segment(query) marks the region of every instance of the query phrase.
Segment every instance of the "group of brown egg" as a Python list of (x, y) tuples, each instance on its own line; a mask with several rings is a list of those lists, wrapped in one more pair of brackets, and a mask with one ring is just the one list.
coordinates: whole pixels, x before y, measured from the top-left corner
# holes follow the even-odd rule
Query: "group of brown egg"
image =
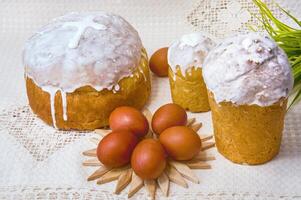
[(108, 167), (115, 168), (124, 166), (130, 164), (134, 172), (141, 178), (145, 180), (158, 178), (164, 170), (166, 166), (168, 158), (179, 161), (190, 160), (200, 152), (202, 144), (200, 137), (194, 130), (186, 126), (187, 120), (187, 115), (185, 110), (180, 106), (171, 103), (162, 106), (155, 112), (151, 121), (151, 129), (156, 135), (158, 139), (145, 137), (150, 129), (148, 121), (142, 112), (134, 108), (125, 106), (116, 108), (111, 114), (109, 120), (109, 124), (112, 131), (103, 138), (99, 143), (97, 149), (97, 157), (102, 164)]

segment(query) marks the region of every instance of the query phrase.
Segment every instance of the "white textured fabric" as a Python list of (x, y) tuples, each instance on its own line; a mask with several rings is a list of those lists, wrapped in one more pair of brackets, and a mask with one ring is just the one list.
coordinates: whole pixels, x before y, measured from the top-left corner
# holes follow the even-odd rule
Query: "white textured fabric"
[[(184, 34), (194, 31), (202, 31), (207, 32), (217, 38), (221, 38), (234, 32), (246, 30), (245, 22), (256, 22), (247, 11), (256, 10), (250, 0), (195, 0), (191, 1), (173, 0), (163, 0), (154, 2), (150, 0), (119, 0), (115, 1), (107, 0), (53, 0), (35, 1), (1, 0), (0, 5), (0, 152), (0, 199), (127, 199), (126, 190), (119, 196), (113, 194), (115, 183), (98, 186), (95, 182), (86, 182), (87, 176), (93, 171), (92, 167), (82, 167), (81, 163), (85, 158), (80, 154), (84, 150), (93, 148), (94, 144), (88, 140), (93, 134), (82, 132), (60, 132), (46, 125), (32, 114), (27, 104), (21, 53), (25, 40), (39, 28), (53, 18), (71, 11), (80, 11), (103, 10), (121, 15), (137, 29), (144, 44), (149, 54), (159, 47), (167, 46)], [(213, 170), (196, 171), (200, 180), (200, 184), (189, 183), (188, 190), (171, 184), (169, 199), (218, 199), (301, 199), (301, 104), (289, 112), (286, 118), (285, 129), (281, 151), (277, 158), (265, 165), (252, 167), (248, 166), (235, 165), (226, 160), (213, 149), (212, 153), (216, 154), (217, 160), (212, 162)], [(152, 77), (152, 96), (148, 106), (153, 111), (164, 103), (171, 102), (168, 79)], [(295, 0), (283, 0), (278, 2), (300, 18), (301, 1)], [(211, 126), (210, 113), (188, 115), (198, 118), (205, 126), (199, 131), (205, 134), (212, 133)], [(146, 199), (147, 193), (143, 188), (133, 199)], [(159, 190), (156, 198), (164, 199)], [(276, 15), (282, 17), (277, 10)], [(275, 6), (270, 7), (275, 10)]]

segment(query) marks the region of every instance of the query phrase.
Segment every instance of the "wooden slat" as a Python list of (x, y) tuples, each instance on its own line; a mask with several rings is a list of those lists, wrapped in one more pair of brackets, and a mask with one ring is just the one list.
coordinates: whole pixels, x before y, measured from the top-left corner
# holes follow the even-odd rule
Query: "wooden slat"
[(212, 139), (213, 137), (213, 135), (209, 135), (207, 136), (201, 137), (202, 142), (204, 142)]
[(132, 197), (135, 193), (136, 193), (144, 186), (144, 182), (143, 181), (140, 177), (135, 174), (135, 172), (132, 172), (132, 177), (130, 185), (130, 188), (128, 194), (128, 198)]
[(215, 157), (211, 155), (209, 155), (206, 153), (201, 151), (200, 153), (195, 156), (192, 160), (205, 161), (210, 161), (215, 160)]
[(87, 181), (91, 181), (99, 178), (109, 171), (111, 169), (104, 166), (102, 166), (98, 169), (92, 174), (87, 178)]
[(163, 195), (167, 197), (169, 192), (169, 179), (167, 175), (166, 175), (164, 171), (158, 178), (157, 180), (159, 187), (161, 190), (163, 194)]
[(131, 181), (132, 173), (132, 169), (128, 169), (124, 171), (123, 171), (119, 177), (117, 183), (115, 191), (115, 194), (120, 194), (120, 193)]
[(215, 142), (206, 142), (202, 143), (202, 149), (200, 150), (204, 151), (211, 148), (215, 146)]
[(183, 186), (181, 187), (187, 188), (188, 186), (185, 180), (179, 172), (173, 167), (168, 165), (165, 170), (165, 172), (171, 182), (173, 182), (178, 185)]
[(149, 126), (149, 130), (146, 136), (144, 137), (149, 138), (153, 138), (155, 135), (152, 130), (151, 128), (151, 124), (152, 116), (153, 116), (150, 110), (146, 108), (141, 112), (144, 114), (148, 121)]
[(101, 164), (98, 159), (93, 158), (93, 159), (86, 160), (82, 163), (84, 167), (85, 166), (101, 166)]
[(102, 184), (110, 182), (118, 179), (122, 172), (128, 169), (128, 167), (126, 168), (127, 167), (123, 167), (121, 168), (116, 168), (112, 169), (108, 172), (103, 175), (103, 176), (99, 178), (101, 179), (98, 179), (97, 184)]
[(84, 151), (82, 154), (85, 156), (96, 157), (97, 155), (96, 149), (89, 149), (91, 150)]
[(199, 183), (198, 177), (194, 174), (194, 173), (186, 164), (175, 161), (169, 161), (169, 164), (173, 167), (182, 175), (189, 180), (195, 183)]
[(192, 162), (184, 163), (191, 169), (211, 169), (211, 165), (210, 165), (207, 163), (200, 161), (196, 161), (198, 162)]
[(156, 181), (154, 180), (144, 180), (144, 185), (145, 185), (150, 196), (152, 200), (156, 199), (155, 198), (157, 185), (156, 187)]
[(196, 120), (196, 118), (190, 118), (189, 120), (188, 118), (186, 125), (187, 127), (191, 127), (193, 123), (194, 124)]
[(153, 116), (150, 110), (146, 108), (144, 108), (142, 112), (150, 123), (152, 119), (152, 117)]
[(202, 123), (196, 123), (192, 125), (191, 124), (191, 128), (196, 132), (198, 132), (201, 127), (202, 127)]

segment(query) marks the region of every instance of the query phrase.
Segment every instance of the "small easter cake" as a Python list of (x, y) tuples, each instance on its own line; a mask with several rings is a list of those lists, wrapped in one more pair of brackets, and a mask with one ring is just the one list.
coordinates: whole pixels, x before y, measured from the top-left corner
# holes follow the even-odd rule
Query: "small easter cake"
[(30, 106), (35, 114), (48, 124), (63, 130), (73, 129), (82, 130), (91, 130), (102, 127), (107, 126), (110, 113), (117, 107), (125, 105), (141, 109), (148, 99), (151, 89), (147, 56), (137, 32), (131, 25), (120, 16), (103, 12), (87, 12), (85, 13), (71, 13), (55, 19), (35, 33), (26, 43), (23, 54), (23, 61), (25, 68), (26, 87)]
[(273, 158), (278, 154), (281, 142), (284, 121), (287, 105), (287, 99), (293, 85), (293, 79), (290, 65), (287, 57), (283, 50), (269, 37), (256, 33), (248, 33), (234, 36), (226, 39), (215, 47), (206, 58), (204, 63), (203, 72), (204, 79), (208, 89), (210, 106), (211, 106), (214, 131), (217, 148), (220, 153), (230, 160), (236, 163), (257, 164), (265, 163)]
[(170, 67), (169, 70), (169, 77), (171, 92), (173, 102), (188, 110), (192, 112), (202, 112), (209, 111), (210, 109), (208, 101), (207, 90), (205, 84), (203, 80), (202, 71), (203, 62), (208, 53), (214, 46), (214, 42), (209, 38), (200, 33), (193, 33), (191, 34), (183, 35), (179, 40), (174, 42), (168, 49), (168, 63)]

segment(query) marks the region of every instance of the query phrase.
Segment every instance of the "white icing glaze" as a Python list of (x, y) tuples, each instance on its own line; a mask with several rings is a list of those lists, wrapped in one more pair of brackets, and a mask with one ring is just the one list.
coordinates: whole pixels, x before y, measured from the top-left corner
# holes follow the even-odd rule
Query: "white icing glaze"
[(202, 33), (193, 33), (184, 35), (180, 38), (181, 39), (176, 41), (169, 47), (168, 52), (168, 63), (171, 68), (173, 72), (176, 72), (176, 67), (179, 66), (183, 75), (185, 72), (193, 67), (202, 67), (203, 63), (204, 60), (208, 53), (214, 46), (215, 45), (213, 41)]
[(71, 22), (67, 22), (63, 24), (63, 28), (68, 27), (76, 27), (77, 29), (77, 31), (73, 38), (69, 41), (68, 47), (70, 48), (74, 48), (78, 47), (78, 44), (82, 36), (82, 35), (86, 30), (89, 27), (93, 28), (97, 30), (105, 30), (107, 27), (101, 24), (94, 22), (94, 16), (92, 15), (84, 18), (80, 21)]
[(120, 88), (119, 84), (116, 84), (114, 88), (115, 91), (119, 91), (120, 89)]
[(147, 80), (146, 76), (141, 66), (138, 67), (139, 72), (143, 75), (144, 81), (148, 81)]
[[(55, 19), (49, 24), (43, 27), (27, 41), (23, 53), (23, 61), (25, 68), (25, 76), (30, 78), (41, 88), (49, 93), (54, 92), (49, 96), (54, 97), (55, 91), (61, 91), (62, 97), (64, 120), (67, 120), (67, 107), (66, 96), (70, 93), (81, 87), (89, 85), (99, 91), (105, 89), (112, 90), (117, 83), (122, 79), (132, 75), (134, 70), (138, 67), (141, 57), (142, 44), (137, 31), (127, 22), (121, 17), (113, 14), (101, 12), (91, 12), (89, 13), (71, 13)], [(51, 110), (54, 123), (55, 117), (54, 102), (52, 101)]]
[(287, 57), (283, 50), (271, 39), (267, 36), (256, 33), (248, 33), (246, 34), (236, 35), (226, 39), (214, 48), (208, 55), (205, 60), (203, 68), (203, 77), (208, 89), (213, 92), (216, 102), (231, 102), (238, 105), (250, 105), (255, 104), (263, 107), (271, 105), (280, 100), (280, 98), (287, 97), (292, 89), (293, 83), (293, 79), (290, 65)]

